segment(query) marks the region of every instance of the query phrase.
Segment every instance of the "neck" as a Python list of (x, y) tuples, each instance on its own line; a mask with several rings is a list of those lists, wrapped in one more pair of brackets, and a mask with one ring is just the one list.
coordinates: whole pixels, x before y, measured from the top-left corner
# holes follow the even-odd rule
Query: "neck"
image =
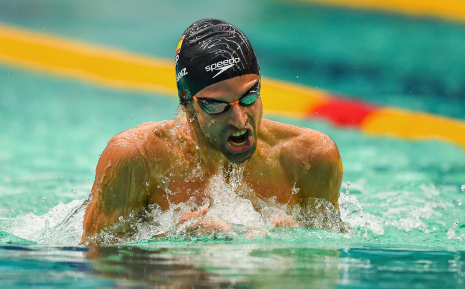
[(205, 137), (201, 130), (197, 120), (194, 116), (187, 114), (185, 120), (186, 118), (187, 127), (189, 127), (189, 133), (195, 153), (199, 156), (199, 160), (203, 167), (212, 173), (216, 173), (220, 167), (229, 166), (229, 161), (220, 150), (211, 144)]

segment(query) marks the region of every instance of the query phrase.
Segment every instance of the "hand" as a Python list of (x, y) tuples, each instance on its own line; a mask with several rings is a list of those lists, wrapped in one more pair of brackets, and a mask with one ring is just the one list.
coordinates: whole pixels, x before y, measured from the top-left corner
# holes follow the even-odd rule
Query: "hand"
[(274, 218), (272, 222), (275, 226), (276, 227), (292, 227), (296, 226), (296, 223), (294, 219), (290, 216), (284, 213), (281, 213), (278, 217)]
[[(278, 216), (273, 219), (272, 223), (274, 224), (275, 228), (280, 228), (295, 227), (297, 226), (295, 220), (290, 216), (284, 213), (280, 213)], [(254, 238), (267, 236), (267, 231), (263, 230), (253, 230), (243, 235), (244, 238), (249, 239), (254, 239)]]
[(191, 225), (192, 226), (187, 226), (187, 232), (196, 232), (197, 234), (204, 235), (215, 233), (227, 233), (231, 231), (230, 227), (229, 227), (225, 221), (221, 220), (215, 220), (208, 218), (202, 218), (207, 214), (208, 210), (206, 207), (205, 207), (193, 212), (186, 212), (182, 214), (178, 225), (184, 224), (186, 222), (192, 220), (198, 220), (198, 222)]
[(193, 220), (198, 219), (205, 215), (208, 211), (209, 210), (205, 207), (193, 212), (186, 212), (182, 214), (179, 223), (178, 221), (178, 225), (180, 225), (184, 223), (189, 220)]

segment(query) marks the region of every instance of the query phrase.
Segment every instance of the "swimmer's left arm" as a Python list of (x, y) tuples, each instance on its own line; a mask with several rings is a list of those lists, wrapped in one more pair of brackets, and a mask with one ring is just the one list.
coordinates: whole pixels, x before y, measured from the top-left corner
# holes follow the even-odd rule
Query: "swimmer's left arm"
[(299, 170), (296, 174), (297, 175), (296, 186), (299, 190), (299, 194), (302, 199), (310, 197), (324, 199), (332, 203), (335, 208), (339, 210), (338, 202), (343, 173), (342, 161), (337, 147), (333, 141), (327, 136), (321, 133), (321, 141), (307, 149), (306, 153), (301, 154)]

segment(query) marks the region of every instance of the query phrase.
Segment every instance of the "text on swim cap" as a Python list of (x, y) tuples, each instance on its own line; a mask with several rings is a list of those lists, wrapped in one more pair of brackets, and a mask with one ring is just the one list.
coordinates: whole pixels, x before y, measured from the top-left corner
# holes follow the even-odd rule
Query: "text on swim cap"
[(185, 69), (187, 68), (183, 68), (177, 75), (176, 80), (178, 81), (184, 76), (188, 74), (187, 70)]
[(234, 58), (234, 57), (228, 60), (219, 61), (219, 62), (209, 65), (208, 64), (205, 68), (207, 72), (217, 70), (221, 70), (212, 78), (214, 78), (226, 70), (235, 65), (235, 64), (240, 62), (240, 58)]

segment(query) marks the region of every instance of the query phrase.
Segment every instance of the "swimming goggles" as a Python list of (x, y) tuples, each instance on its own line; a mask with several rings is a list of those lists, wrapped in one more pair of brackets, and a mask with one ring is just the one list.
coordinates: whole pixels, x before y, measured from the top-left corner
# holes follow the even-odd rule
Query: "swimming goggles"
[(222, 101), (212, 99), (208, 98), (198, 98), (194, 95), (193, 98), (199, 105), (204, 111), (211, 115), (218, 114), (225, 112), (233, 105), (239, 104), (242, 106), (248, 106), (256, 102), (260, 96), (259, 91), (249, 91), (248, 93), (238, 100), (230, 103)]

